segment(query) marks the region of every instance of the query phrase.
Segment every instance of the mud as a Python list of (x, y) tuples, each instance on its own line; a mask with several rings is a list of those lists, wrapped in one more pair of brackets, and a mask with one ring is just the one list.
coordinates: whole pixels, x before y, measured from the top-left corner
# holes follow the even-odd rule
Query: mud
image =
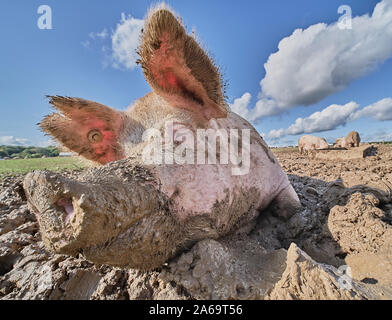
[(312, 155), (315, 159), (322, 160), (351, 160), (360, 159), (364, 158), (368, 156), (376, 155), (377, 151), (376, 147), (372, 145), (363, 145), (363, 146), (351, 148), (350, 149), (342, 148), (337, 148), (324, 150), (320, 150), (314, 151)]
[[(303, 209), (286, 222), (278, 218), (267, 209), (261, 213), (256, 225), (248, 235), (243, 232), (218, 240), (203, 240), (167, 263), (163, 268), (148, 272), (92, 264), (80, 256), (71, 257), (51, 254), (45, 250), (34, 215), (28, 210), (22, 189), (23, 176), (7, 177), (0, 182), (0, 299), (392, 299), (392, 146), (378, 145), (377, 152), (363, 158), (339, 160), (310, 158), (295, 151), (275, 153), (300, 198)], [(351, 270), (350, 276), (341, 272), (348, 265)], [(68, 172), (66, 176), (73, 178), (80, 173)]]

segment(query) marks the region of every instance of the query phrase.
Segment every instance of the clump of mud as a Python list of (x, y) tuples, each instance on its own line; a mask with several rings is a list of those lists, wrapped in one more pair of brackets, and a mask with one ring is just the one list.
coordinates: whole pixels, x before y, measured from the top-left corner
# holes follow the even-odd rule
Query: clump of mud
[[(249, 235), (237, 234), (218, 240), (203, 240), (165, 265), (161, 269), (149, 272), (92, 265), (81, 256), (73, 257), (52, 254), (46, 251), (41, 240), (35, 216), (28, 210), (22, 187), (23, 176), (5, 177), (0, 182), (0, 299), (392, 299), (392, 147), (379, 145), (377, 153), (362, 159), (336, 160), (309, 158), (294, 151), (276, 153), (283, 168), (287, 173), (300, 198), (303, 209), (287, 221), (280, 220), (267, 210), (261, 213), (257, 225)], [(67, 172), (67, 176), (76, 176), (78, 172)]]

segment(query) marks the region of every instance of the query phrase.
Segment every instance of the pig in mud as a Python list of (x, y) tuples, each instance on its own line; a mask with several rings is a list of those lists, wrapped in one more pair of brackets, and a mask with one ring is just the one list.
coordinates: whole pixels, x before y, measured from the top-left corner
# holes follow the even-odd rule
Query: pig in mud
[(345, 148), (346, 144), (345, 143), (345, 138), (338, 138), (334, 144), (334, 147), (337, 148)]
[[(120, 112), (98, 103), (82, 99), (56, 96), (50, 97), (50, 102), (59, 112), (47, 116), (40, 125), (60, 143), (81, 156), (98, 164), (74, 179), (46, 171), (29, 173), (24, 180), (24, 187), (30, 208), (36, 213), (42, 237), (47, 247), (53, 252), (72, 255), (80, 253), (94, 263), (148, 270), (159, 267), (175, 255), (201, 239), (220, 237), (239, 230), (244, 230), (255, 221), (260, 211), (270, 205), (282, 218), (288, 218), (301, 207), (298, 197), (277, 160), (255, 129), (245, 120), (228, 110), (224, 97), (220, 75), (217, 68), (193, 38), (187, 35), (183, 26), (168, 8), (161, 6), (150, 11), (146, 19), (139, 49), (140, 63), (145, 77), (153, 91), (136, 101), (127, 112)], [(212, 162), (195, 161), (181, 162), (180, 156), (189, 151), (184, 144), (193, 149), (196, 139), (185, 139), (200, 131), (219, 136), (220, 150), (213, 149), (214, 142), (208, 139), (207, 148), (197, 148), (198, 156), (213, 152)], [(150, 150), (155, 151), (157, 133), (170, 138), (163, 140), (163, 161), (146, 161)], [(225, 154), (224, 139), (230, 140), (230, 162)], [(238, 146), (237, 161), (232, 161), (232, 149)]]
[(308, 152), (314, 150), (327, 149), (330, 147), (324, 138), (308, 135), (306, 135), (299, 138), (298, 145), (299, 151), (301, 154), (305, 152)]
[(344, 148), (359, 147), (361, 139), (360, 138), (359, 133), (355, 131), (351, 131), (345, 138), (338, 138), (333, 146), (339, 148)]

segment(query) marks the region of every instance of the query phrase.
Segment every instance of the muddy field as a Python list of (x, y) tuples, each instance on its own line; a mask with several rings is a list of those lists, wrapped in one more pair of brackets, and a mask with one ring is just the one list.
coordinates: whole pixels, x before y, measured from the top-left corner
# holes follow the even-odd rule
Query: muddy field
[[(363, 159), (345, 160), (321, 160), (303, 155), (292, 149), (274, 151), (300, 197), (304, 209), (286, 222), (275, 217), (267, 210), (261, 213), (257, 226), (248, 234), (232, 235), (219, 241), (203, 240), (160, 269), (152, 272), (96, 266), (81, 258), (49, 254), (43, 246), (34, 215), (28, 210), (21, 185), (24, 176), (4, 178), (0, 183), (0, 299), (217, 299), (392, 299), (392, 146), (379, 145), (373, 154)], [(78, 175), (70, 171), (66, 175)]]

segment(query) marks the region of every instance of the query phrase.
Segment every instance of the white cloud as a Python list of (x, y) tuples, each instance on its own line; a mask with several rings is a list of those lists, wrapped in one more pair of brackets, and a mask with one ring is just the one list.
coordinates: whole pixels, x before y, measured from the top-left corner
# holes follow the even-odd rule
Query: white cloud
[(361, 140), (369, 142), (380, 141), (392, 141), (392, 134), (391, 132), (384, 129), (381, 129), (376, 132), (372, 134), (365, 135)]
[(263, 133), (261, 134), (264, 138), (264, 139), (276, 141), (283, 137), (287, 135), (285, 132), (285, 129), (282, 128), (277, 130), (275, 129), (274, 129), (267, 133)]
[(144, 24), (144, 20), (133, 18), (130, 14), (126, 17), (124, 13), (122, 13), (120, 22), (117, 26), (116, 29), (112, 35), (112, 49), (113, 67), (118, 68), (123, 68), (127, 69), (132, 70), (137, 66), (136, 61), (138, 58), (136, 51), (138, 47), (139, 43), (139, 39), (141, 30)]
[(295, 106), (304, 105), (310, 105), (318, 102), (330, 95), (343, 89), (353, 81), (371, 71), (386, 60), (392, 57), (392, 0), (383, 0), (376, 5), (372, 15), (357, 16), (352, 19), (352, 29), (340, 29), (337, 23), (328, 25), (324, 23), (315, 24), (305, 29), (297, 29), (288, 37), (281, 40), (278, 46), (278, 51), (270, 55), (264, 66), (266, 71), (265, 77), (260, 81), (261, 89), (259, 99), (254, 108), (247, 113), (247, 120), (255, 121), (261, 118), (282, 113)]
[(21, 146), (27, 146), (30, 144), (30, 140), (22, 138), (17, 138), (13, 136), (0, 136), (0, 145), (4, 145)]
[(241, 98), (238, 98), (234, 100), (233, 104), (231, 104), (229, 105), (232, 111), (236, 113), (242, 117), (246, 119), (248, 118), (249, 110), (248, 111), (248, 106), (250, 102), (251, 98), (251, 94), (249, 93), (244, 93)]
[(102, 39), (102, 40), (106, 39), (109, 35), (109, 34), (106, 28), (104, 28), (104, 30), (100, 32), (95, 33), (93, 32), (92, 31), (89, 35), (90, 38), (95, 40), (96, 39)]
[(344, 105), (331, 105), (320, 111), (314, 113), (308, 117), (304, 118), (299, 118), (285, 131), (291, 135), (295, 135), (305, 133), (321, 132), (326, 131), (332, 130), (340, 126), (345, 124), (349, 121), (351, 116), (360, 106), (354, 102), (350, 102)]
[(256, 103), (255, 108), (249, 109), (250, 102), (252, 97), (250, 93), (246, 92), (241, 97), (234, 100), (233, 104), (230, 105), (231, 110), (251, 122), (256, 121), (262, 117), (275, 114), (279, 114), (277, 105), (275, 101), (271, 99), (263, 98), (259, 99)]
[(320, 111), (316, 112), (305, 118), (297, 118), (295, 122), (286, 129), (272, 130), (269, 133), (265, 134), (265, 138), (275, 140), (288, 135), (296, 135), (306, 133), (310, 133), (327, 131), (335, 129), (340, 126), (344, 125), (351, 120), (352, 116), (359, 107), (358, 103), (350, 102), (344, 105), (331, 105)]
[(356, 112), (353, 116), (353, 120), (363, 117), (369, 116), (375, 118), (376, 120), (383, 121), (392, 120), (392, 98), (385, 98)]
[(139, 39), (142, 28), (144, 24), (144, 20), (134, 18), (130, 15), (126, 16), (125, 13), (122, 13), (120, 22), (116, 26), (114, 30), (112, 30), (111, 35), (106, 27), (100, 32), (93, 32), (89, 33), (89, 39), (81, 42), (82, 46), (87, 49), (92, 49), (99, 45), (100, 50), (103, 54), (103, 67), (111, 66), (117, 69), (125, 69), (132, 70), (137, 66), (136, 61), (138, 58), (136, 51), (139, 45)]
[(253, 122), (255, 122), (261, 118), (272, 115), (276, 115), (282, 113), (284, 110), (277, 103), (274, 99), (264, 98), (260, 98), (256, 103), (255, 107), (251, 110), (249, 120)]
[[(351, 102), (344, 105), (337, 105), (335, 104), (327, 107), (321, 111), (313, 113), (309, 117), (296, 119), (295, 123), (294, 123), (287, 128), (275, 129), (267, 133), (262, 134), (266, 139), (275, 142), (286, 136), (293, 135), (297, 135), (305, 133), (311, 133), (328, 131), (332, 130), (363, 117), (372, 117), (377, 120), (382, 121), (392, 120), (392, 98), (388, 97), (374, 103), (361, 109), (357, 103)], [(389, 140), (390, 133), (384, 132), (377, 137), (369, 137), (368, 140)]]
[(81, 43), (84, 48), (89, 48), (91, 43), (90, 42), (89, 40), (84, 40), (86, 41), (82, 41)]
[(45, 148), (51, 146), (58, 146), (56, 145), (60, 144), (51, 138), (48, 139), (43, 141), (39, 141), (36, 145), (35, 143), (36, 146)]

